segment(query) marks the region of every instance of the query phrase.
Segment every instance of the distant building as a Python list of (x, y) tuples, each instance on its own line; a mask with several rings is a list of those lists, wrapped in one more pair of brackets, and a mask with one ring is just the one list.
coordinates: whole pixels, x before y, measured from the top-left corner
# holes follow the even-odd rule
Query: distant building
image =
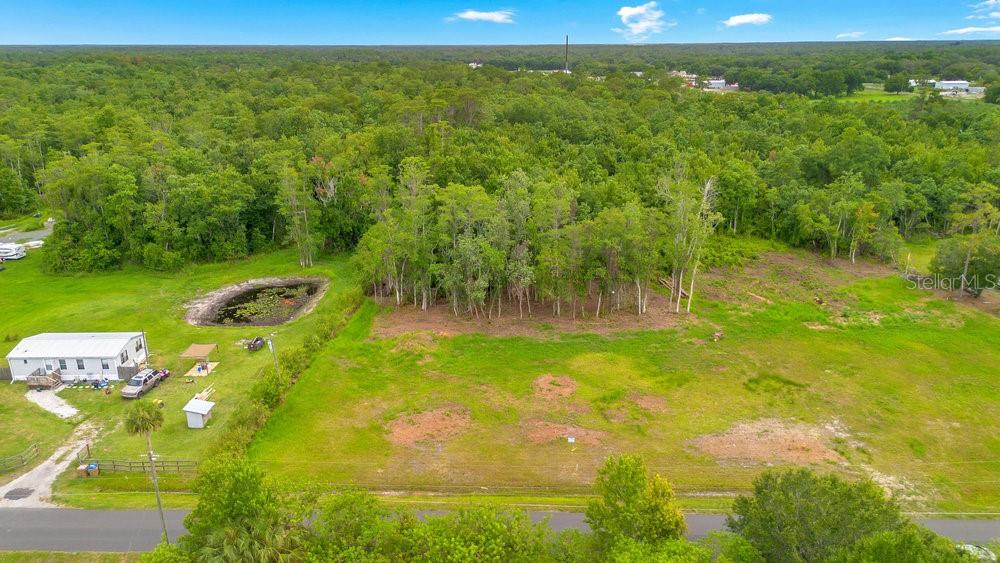
[(468, 63), (469, 68), (474, 70), (480, 68), (484, 65), (483, 64), (479, 62), (472, 62)]
[(976, 87), (970, 86), (967, 91), (970, 94), (981, 95), (985, 94), (986, 88), (984, 87)]
[(696, 87), (698, 82), (698, 76), (694, 74), (689, 73), (683, 70), (679, 71), (672, 71), (674, 70), (668, 72), (669, 75), (676, 78), (679, 78), (685, 82), (687, 86), (692, 87)]
[(735, 83), (728, 83), (723, 79), (709, 79), (704, 81), (705, 89), (713, 91), (735, 91), (739, 90), (739, 84)]
[(960, 80), (952, 80), (948, 81), (937, 81), (934, 85), (937, 90), (962, 91), (968, 91), (970, 87), (970, 83), (968, 81)]

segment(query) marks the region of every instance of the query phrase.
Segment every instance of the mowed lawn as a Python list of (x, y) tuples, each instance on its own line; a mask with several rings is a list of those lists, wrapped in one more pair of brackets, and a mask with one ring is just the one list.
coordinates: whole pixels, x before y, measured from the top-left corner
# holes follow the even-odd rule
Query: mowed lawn
[[(147, 396), (164, 401), (165, 425), (153, 437), (155, 450), (162, 458), (198, 460), (217, 439), (235, 406), (243, 399), (262, 368), (273, 361), (266, 349), (252, 355), (237, 344), (241, 339), (272, 334), (278, 348), (298, 346), (314, 329), (319, 314), (332, 305), (332, 295), (351, 287), (345, 259), (327, 259), (308, 271), (299, 267), (294, 253), (282, 252), (231, 263), (193, 266), (180, 272), (164, 274), (134, 270), (60, 277), (43, 273), (38, 255), (7, 265), (7, 270), (0, 273), (0, 357), (6, 354), (20, 338), (43, 332), (146, 331), (153, 366), (169, 368), (174, 375)], [(193, 327), (186, 322), (184, 304), (196, 296), (226, 285), (264, 276), (300, 275), (305, 273), (329, 277), (333, 282), (314, 313), (278, 327)], [(73, 424), (58, 420), (24, 399), (24, 384), (3, 384), (0, 394), (0, 423), (6, 434), (0, 440), (0, 457), (35, 440), (42, 446), (42, 460), (71, 432)], [(144, 439), (126, 435), (120, 421), (130, 402), (119, 397), (120, 383), (109, 396), (97, 390), (65, 388), (59, 395), (82, 411), (75, 421), (92, 420), (103, 427), (101, 438), (92, 445), (91, 454), (97, 458), (139, 460), (144, 452)], [(58, 495), (84, 491), (149, 491), (148, 481), (140, 474), (130, 476), (120, 475), (81, 480), (68, 475), (57, 484)], [(204, 430), (188, 430), (182, 407), (196, 393), (212, 383), (216, 390), (211, 399), (217, 403), (210, 426)], [(183, 375), (194, 363), (178, 357), (191, 343), (216, 343), (218, 347), (211, 360), (221, 362), (216, 372), (187, 384)], [(167, 477), (167, 487), (186, 488), (184, 481)]]
[[(1000, 503), (1000, 321), (973, 308), (908, 288), (899, 277), (850, 277), (834, 288), (802, 287), (784, 292), (772, 272), (756, 277), (715, 275), (715, 283), (754, 296), (745, 300), (707, 300), (696, 304), (696, 316), (671, 330), (623, 333), (610, 336), (554, 333), (543, 338), (466, 335), (443, 337), (426, 333), (383, 339), (372, 335), (372, 322), (391, 311), (369, 302), (320, 355), (251, 446), (250, 455), (280, 480), (335, 486), (352, 483), (384, 490), (559, 494), (583, 491), (607, 454), (638, 451), (685, 495), (746, 490), (753, 477), (767, 466), (768, 436), (750, 436), (761, 443), (760, 459), (724, 458), (701, 451), (693, 439), (725, 432), (737, 424), (770, 420), (817, 431), (835, 459), (816, 460), (812, 466), (855, 476), (871, 476), (895, 490), (913, 510), (999, 511)], [(554, 398), (540, 395), (535, 381), (546, 375), (571, 379), (571, 392)], [(426, 425), (430, 438), (412, 443), (399, 442), (399, 421)], [(538, 439), (537, 428), (559, 425), (575, 438)], [(432, 421), (415, 415), (428, 412), (448, 413)], [(792, 298), (816, 292), (824, 299)]]

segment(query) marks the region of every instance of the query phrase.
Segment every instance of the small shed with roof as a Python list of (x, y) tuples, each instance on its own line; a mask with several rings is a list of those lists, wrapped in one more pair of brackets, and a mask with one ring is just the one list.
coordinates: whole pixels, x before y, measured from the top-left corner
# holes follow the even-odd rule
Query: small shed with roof
[(197, 429), (205, 428), (211, 417), (212, 410), (214, 410), (215, 402), (194, 398), (193, 397), (183, 408), (187, 418), (187, 424), (188, 428)]

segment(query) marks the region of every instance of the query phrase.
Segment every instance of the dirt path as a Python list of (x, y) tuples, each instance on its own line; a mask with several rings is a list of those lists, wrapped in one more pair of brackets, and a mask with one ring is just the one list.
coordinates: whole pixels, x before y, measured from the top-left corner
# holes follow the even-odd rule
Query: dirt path
[(100, 430), (97, 426), (88, 422), (78, 426), (68, 440), (53, 453), (50, 457), (28, 472), (0, 488), (0, 508), (41, 508), (57, 506), (49, 502), (52, 492), (52, 486), (56, 478), (72, 463), (76, 460), (76, 454), (83, 449), (88, 442), (94, 440)]
[(34, 391), (30, 390), (25, 393), (25, 398), (29, 401), (54, 414), (60, 418), (65, 419), (75, 416), (79, 411), (57, 395), (58, 391), (45, 390), (43, 391)]
[(18, 231), (15, 229), (0, 231), (0, 242), (6, 243), (27, 242), (31, 242), (43, 240), (52, 233), (54, 221), (46, 221), (44, 229), (29, 231)]

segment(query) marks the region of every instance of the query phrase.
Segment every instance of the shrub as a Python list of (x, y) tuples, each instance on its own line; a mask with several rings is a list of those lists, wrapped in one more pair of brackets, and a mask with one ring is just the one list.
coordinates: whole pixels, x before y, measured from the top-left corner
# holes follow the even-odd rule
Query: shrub
[(834, 475), (819, 476), (805, 469), (782, 472), (766, 472), (754, 481), (754, 496), (737, 498), (727, 522), (730, 529), (747, 539), (768, 561), (779, 562), (822, 561), (839, 549), (848, 548), (864, 537), (875, 533), (899, 531), (907, 522), (896, 503), (886, 497), (883, 491), (870, 481), (848, 482)]
[(676, 503), (671, 486), (665, 479), (657, 475), (650, 478), (641, 457), (633, 455), (610, 456), (599, 471), (595, 487), (598, 499), (591, 502), (586, 511), (586, 520), (602, 543), (607, 545), (623, 538), (652, 543), (679, 538), (687, 531), (684, 517)]
[(882, 532), (863, 538), (849, 548), (842, 549), (830, 559), (831, 563), (950, 563), (973, 562), (977, 559), (968, 554), (959, 551), (951, 541), (915, 524), (912, 524), (896, 531)]

